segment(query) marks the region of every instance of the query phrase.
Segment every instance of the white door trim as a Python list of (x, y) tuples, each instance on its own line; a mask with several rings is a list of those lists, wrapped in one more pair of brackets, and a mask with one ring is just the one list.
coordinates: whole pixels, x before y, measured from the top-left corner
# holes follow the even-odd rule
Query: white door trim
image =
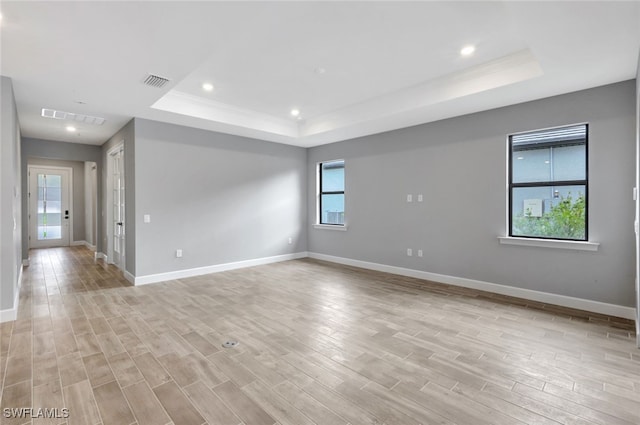
[[(37, 169), (60, 170), (68, 171), (69, 175), (69, 180), (68, 184), (69, 188), (69, 209), (70, 213), (69, 224), (69, 246), (74, 242), (73, 223), (74, 218), (73, 199), (73, 192), (74, 188), (73, 179), (73, 168), (69, 167), (28, 164), (27, 168), (28, 172), (27, 184), (28, 188), (28, 194), (31, 193), (31, 173), (32, 169)], [(31, 219), (31, 198), (29, 194), (27, 212), (28, 218), (28, 230), (29, 239), (28, 244), (30, 248), (31, 237), (36, 235), (32, 235)]]

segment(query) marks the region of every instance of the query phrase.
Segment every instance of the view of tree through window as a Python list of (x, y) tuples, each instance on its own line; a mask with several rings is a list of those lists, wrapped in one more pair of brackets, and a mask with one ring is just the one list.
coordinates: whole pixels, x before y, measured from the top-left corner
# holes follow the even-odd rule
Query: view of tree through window
[(345, 169), (344, 160), (336, 160), (338, 161), (324, 162), (319, 164), (319, 186), (320, 190), (319, 199), (319, 224), (344, 225), (344, 192), (345, 184), (344, 173)]
[(588, 190), (587, 167), (587, 150), (588, 128), (586, 124), (513, 135), (509, 137), (510, 158), (509, 181), (510, 213), (510, 236), (576, 240), (587, 240), (587, 194)]

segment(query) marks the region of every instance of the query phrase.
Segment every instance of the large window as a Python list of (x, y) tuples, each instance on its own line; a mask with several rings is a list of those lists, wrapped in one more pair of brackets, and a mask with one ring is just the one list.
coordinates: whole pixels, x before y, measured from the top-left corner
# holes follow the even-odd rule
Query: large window
[(344, 225), (345, 197), (345, 165), (344, 160), (336, 160), (334, 161), (318, 163), (319, 194), (318, 199), (318, 210), (319, 224), (336, 225)]
[(587, 156), (588, 134), (588, 125), (583, 124), (565, 127), (518, 134), (509, 136), (509, 235), (515, 237), (527, 237), (586, 241), (588, 237), (588, 164)]

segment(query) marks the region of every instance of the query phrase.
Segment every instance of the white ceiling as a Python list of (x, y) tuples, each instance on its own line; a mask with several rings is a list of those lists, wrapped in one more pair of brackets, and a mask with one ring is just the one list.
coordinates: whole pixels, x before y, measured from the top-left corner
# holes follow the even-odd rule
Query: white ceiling
[[(211, 2), (151, 1), (111, 2), (34, 2), (24, 1), (0, 1), (1, 28), (0, 73), (12, 78), (23, 136), (100, 145), (134, 116), (301, 146), (312, 146), (635, 78), (640, 45), (640, 1), (470, 2)], [(106, 118), (102, 126), (75, 122), (76, 134), (65, 131), (68, 121), (40, 117), (42, 107)], [(163, 88), (147, 87), (142, 82), (149, 72), (172, 80)], [(460, 48), (471, 43), (477, 48), (473, 56), (461, 57)], [(203, 81), (216, 85), (213, 92), (202, 91)], [(294, 107), (302, 112), (299, 120), (289, 114)]]

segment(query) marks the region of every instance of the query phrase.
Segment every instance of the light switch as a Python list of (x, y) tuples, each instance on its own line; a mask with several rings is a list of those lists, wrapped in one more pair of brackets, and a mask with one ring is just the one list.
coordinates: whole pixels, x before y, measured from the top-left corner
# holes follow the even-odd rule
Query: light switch
[(418, 194), (417, 197), (417, 201), (419, 202), (423, 202), (423, 196), (422, 194)]
[(149, 214), (145, 214), (143, 217), (144, 224), (145, 223), (150, 223), (151, 221), (150, 215)]

